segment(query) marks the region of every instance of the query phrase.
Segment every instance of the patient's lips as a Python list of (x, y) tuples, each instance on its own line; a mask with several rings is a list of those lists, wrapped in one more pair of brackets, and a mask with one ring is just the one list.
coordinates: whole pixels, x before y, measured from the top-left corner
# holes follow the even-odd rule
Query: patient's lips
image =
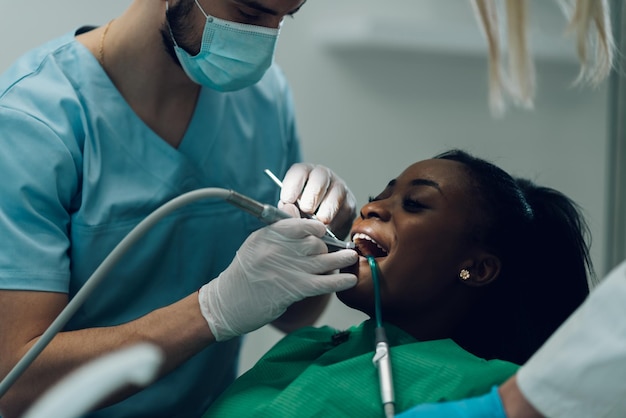
[(357, 252), (363, 256), (386, 257), (388, 254), (388, 250), (368, 235), (363, 233), (355, 233), (352, 238), (353, 242), (355, 243)]

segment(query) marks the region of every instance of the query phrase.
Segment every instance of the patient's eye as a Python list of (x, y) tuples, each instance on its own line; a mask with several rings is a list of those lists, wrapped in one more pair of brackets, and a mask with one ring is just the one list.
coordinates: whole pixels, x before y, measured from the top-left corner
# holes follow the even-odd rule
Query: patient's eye
[(388, 187), (376, 196), (375, 197), (369, 196), (368, 201), (369, 203), (383, 200), (391, 197), (393, 192), (392, 188), (389, 185)]
[(403, 200), (403, 208), (409, 212), (418, 212), (426, 208), (426, 206), (416, 199), (412, 198), (406, 198), (404, 199)]

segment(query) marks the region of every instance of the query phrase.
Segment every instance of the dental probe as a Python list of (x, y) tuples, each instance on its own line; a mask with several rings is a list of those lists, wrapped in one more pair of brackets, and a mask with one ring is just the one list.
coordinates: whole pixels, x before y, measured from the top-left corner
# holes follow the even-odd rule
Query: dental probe
[[(238, 193), (231, 190), (229, 194), (225, 199), (227, 201), (231, 204), (251, 214), (267, 224), (271, 224), (283, 219), (291, 218), (291, 216), (275, 207), (268, 204), (264, 204), (244, 195)], [(355, 249), (355, 244), (351, 242), (342, 241), (327, 234), (319, 238), (331, 249)]]
[[(282, 189), (283, 185), (281, 180), (268, 169), (263, 170), (274, 182), (276, 184)], [(298, 209), (300, 212), (302, 216), (312, 219), (317, 219), (315, 215), (310, 215), (302, 212), (298, 206)], [(335, 239), (338, 239), (332, 231), (326, 226), (326, 231), (329, 236)]]
[(378, 370), (381, 398), (385, 415), (386, 418), (393, 418), (395, 414), (395, 401), (392, 372), (389, 347), (386, 335), (385, 330), (382, 324), (382, 318), (380, 304), (380, 294), (378, 272), (378, 268), (374, 256), (366, 256), (372, 272), (372, 279), (374, 286), (375, 308), (376, 327), (375, 330), (375, 352), (373, 362)]

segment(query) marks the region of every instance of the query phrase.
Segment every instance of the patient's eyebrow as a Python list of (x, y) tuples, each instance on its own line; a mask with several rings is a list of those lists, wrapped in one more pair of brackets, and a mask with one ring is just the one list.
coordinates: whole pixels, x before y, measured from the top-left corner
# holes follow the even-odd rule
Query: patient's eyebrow
[[(413, 186), (427, 186), (432, 187), (439, 191), (439, 192), (443, 194), (439, 184), (436, 182), (432, 180), (420, 178), (415, 179), (411, 180), (410, 185)], [(398, 179), (394, 179), (388, 182), (387, 187), (389, 188), (393, 188), (396, 184)]]
[(439, 191), (441, 193), (443, 192), (442, 191), (438, 183), (432, 180), (419, 178), (418, 179), (414, 179), (409, 183), (413, 186), (427, 186), (432, 187)]

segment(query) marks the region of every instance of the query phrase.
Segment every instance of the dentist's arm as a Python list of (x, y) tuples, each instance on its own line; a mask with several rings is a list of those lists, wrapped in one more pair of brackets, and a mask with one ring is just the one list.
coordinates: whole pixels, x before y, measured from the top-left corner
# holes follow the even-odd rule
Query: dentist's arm
[(521, 391), (517, 382), (517, 376), (514, 376), (509, 379), (499, 388), (498, 392), (505, 410), (507, 418), (542, 418), (544, 417), (530, 402)]
[(502, 385), (499, 389), (495, 387), (487, 394), (482, 396), (455, 401), (419, 405), (395, 416), (399, 418), (544, 418), (541, 414), (532, 406), (520, 391), (514, 376)]
[[(18, 417), (49, 387), (72, 370), (98, 357), (123, 347), (142, 342), (152, 343), (163, 351), (165, 359), (159, 375), (166, 374), (209, 345), (256, 329), (276, 319), (293, 303), (304, 298), (340, 291), (356, 284), (356, 277), (350, 274), (324, 273), (352, 265), (358, 258), (357, 253), (349, 249), (326, 254), (326, 246), (318, 237), (324, 234), (325, 228), (320, 222), (304, 219), (286, 219), (254, 232), (242, 245), (230, 266), (216, 278), (196, 292), (173, 304), (156, 310), (140, 318), (121, 325), (62, 332), (57, 334), (38, 357), (0, 400), (0, 410), (4, 418)], [(46, 292), (0, 291), (0, 376), (4, 377), (14, 365), (38, 339), (68, 302), (66, 294)], [(120, 401), (136, 392), (138, 388), (130, 388), (108, 400), (108, 404)]]
[(499, 397), (497, 387), (493, 387), (491, 391), (487, 394), (482, 396), (455, 401), (422, 404), (396, 415), (397, 418), (420, 418), (424, 417), (429, 418), (507, 418), (501, 398)]

